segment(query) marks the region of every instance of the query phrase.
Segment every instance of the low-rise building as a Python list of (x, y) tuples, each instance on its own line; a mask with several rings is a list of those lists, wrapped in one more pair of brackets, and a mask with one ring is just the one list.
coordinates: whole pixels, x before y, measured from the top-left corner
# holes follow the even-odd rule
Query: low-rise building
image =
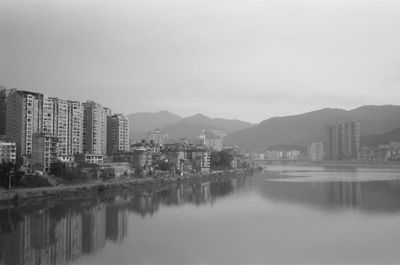
[(307, 145), (307, 149), (308, 157), (310, 161), (319, 161), (323, 160), (325, 155), (324, 148), (324, 144), (321, 142), (314, 142)]
[(210, 169), (210, 152), (208, 149), (196, 148), (198, 149), (193, 149), (188, 152), (191, 154), (192, 168), (198, 172), (205, 173), (209, 173)]
[(369, 147), (364, 146), (361, 148), (360, 155), (360, 159), (366, 161), (372, 161), (376, 160), (376, 153), (374, 149)]
[(383, 144), (379, 145), (376, 151), (375, 150), (376, 159), (380, 161), (395, 161), (400, 160), (400, 143), (396, 142), (391, 142), (388, 144)]
[(101, 172), (101, 177), (104, 178), (112, 178), (129, 177), (133, 176), (134, 172), (134, 169), (132, 169), (131, 164), (126, 162), (113, 162), (111, 163), (104, 163), (102, 167), (100, 168)]
[(16, 162), (16, 143), (11, 141), (1, 140), (0, 141), (0, 163), (5, 162), (10, 162), (15, 164)]
[(283, 159), (283, 151), (267, 151), (265, 155), (267, 160), (279, 160)]
[(40, 133), (34, 133), (32, 141), (32, 152), (30, 161), (31, 163), (32, 170), (37, 170), (41, 171), (45, 173), (50, 173), (51, 165), (57, 161), (58, 153), (58, 138), (56, 135), (52, 135)]
[(138, 148), (136, 149), (135, 149), (130, 152), (120, 153), (114, 154), (113, 158), (115, 163), (116, 162), (127, 162), (131, 164), (132, 168), (136, 169), (139, 173), (142, 170), (151, 168), (153, 162), (151, 149), (145, 148)]
[(75, 161), (78, 163), (85, 163), (92, 164), (103, 165), (104, 161), (104, 156), (100, 154), (79, 154), (75, 155)]

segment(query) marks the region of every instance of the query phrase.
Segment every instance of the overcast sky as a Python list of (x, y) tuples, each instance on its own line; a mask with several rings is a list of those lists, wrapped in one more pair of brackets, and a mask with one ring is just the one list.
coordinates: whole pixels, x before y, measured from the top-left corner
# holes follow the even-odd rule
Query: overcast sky
[(85, 0), (74, 1), (44, 0), (40, 1), (0, 0), (0, 83), (8, 87), (36, 91), (61, 98), (81, 100), (91, 99), (110, 107), (116, 112), (128, 114), (133, 112), (167, 110), (186, 117), (199, 112), (212, 117), (235, 118), (253, 122), (258, 122), (269, 117), (300, 113), (326, 107), (335, 107), (348, 109), (367, 104), (400, 104), (400, 1), (334, 0), (240, 0), (112, 0), (107, 1)]

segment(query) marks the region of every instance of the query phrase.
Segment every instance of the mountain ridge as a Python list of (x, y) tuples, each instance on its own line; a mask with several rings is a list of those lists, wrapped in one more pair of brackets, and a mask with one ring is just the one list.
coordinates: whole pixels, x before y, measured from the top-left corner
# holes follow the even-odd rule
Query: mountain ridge
[(168, 111), (159, 111), (157, 112), (140, 112), (127, 115), (130, 123), (130, 137), (136, 140), (144, 139), (147, 137), (147, 133), (158, 128), (163, 132), (168, 133), (170, 138), (176, 139), (193, 137), (199, 134), (201, 129), (210, 130), (218, 130), (228, 134), (245, 128), (252, 127), (252, 123), (247, 122), (235, 119), (211, 118), (203, 114), (199, 113), (182, 118), (182, 117)]
[(231, 134), (226, 137), (225, 142), (228, 145), (238, 145), (241, 147), (252, 150), (264, 149), (269, 145), (290, 144), (305, 145), (310, 142), (319, 141), (324, 141), (326, 136), (326, 126), (333, 123), (355, 120), (360, 121), (360, 132), (361, 136), (385, 133), (400, 127), (400, 106), (394, 105), (366, 105), (351, 110), (347, 110), (336, 108), (325, 108), (300, 114), (280, 117), (273, 117), (263, 121), (251, 128), (245, 129)]

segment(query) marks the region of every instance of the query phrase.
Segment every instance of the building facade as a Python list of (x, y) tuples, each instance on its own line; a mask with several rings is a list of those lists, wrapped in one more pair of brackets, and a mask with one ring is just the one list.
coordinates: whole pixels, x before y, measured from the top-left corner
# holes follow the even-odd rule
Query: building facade
[(360, 126), (358, 121), (350, 121), (352, 122), (347, 122), (335, 124), (332, 124), (327, 127), (327, 136), (326, 149), (325, 155), (327, 160), (359, 159), (360, 151)]
[(83, 118), (84, 112), (82, 103), (78, 101), (72, 101), (67, 101), (68, 109), (67, 132), (67, 155), (73, 155), (78, 154), (83, 152)]
[(325, 155), (324, 148), (324, 144), (321, 142), (315, 142), (307, 145), (307, 147), (308, 159), (311, 161), (320, 161), (324, 159)]
[(126, 152), (130, 150), (129, 141), (129, 122), (128, 118), (121, 114), (115, 114), (108, 117), (107, 126), (107, 152), (109, 156), (118, 152)]
[(80, 102), (48, 97), (41, 94), (13, 89), (9, 92), (6, 102), (6, 134), (13, 138), (17, 145), (17, 156), (28, 155), (32, 154), (32, 142), (33, 134), (37, 132), (50, 135), (54, 135), (58, 137), (59, 147), (58, 151), (60, 156), (73, 155), (82, 152), (83, 126), (83, 108)]
[(79, 153), (83, 153), (83, 108), (81, 103), (77, 101), (73, 101), (60, 99), (56, 98), (52, 98), (53, 104), (53, 124), (54, 122), (53, 130), (53, 134), (58, 137), (59, 152), (59, 156), (72, 156)]
[(83, 149), (84, 153), (97, 154), (107, 155), (107, 117), (110, 113), (109, 109), (104, 107), (100, 104), (96, 103), (92, 101), (88, 101), (83, 104), (84, 110), (84, 117), (83, 128), (84, 126), (83, 135)]
[(148, 139), (151, 143), (152, 140), (156, 145), (163, 145), (167, 143), (169, 138), (168, 134), (164, 133), (162, 133), (159, 129), (155, 129), (155, 130), (149, 133), (148, 134)]
[(223, 137), (219, 136), (221, 135), (216, 135), (215, 133), (206, 131), (207, 130), (202, 130), (200, 135), (197, 137), (201, 140), (201, 144), (202, 144), (216, 151), (221, 151), (223, 148)]
[(32, 147), (33, 150), (31, 156), (31, 166), (32, 170), (38, 170), (46, 173), (50, 173), (51, 165), (57, 162), (58, 154), (58, 137), (55, 135), (40, 133), (33, 133), (33, 143)]
[(28, 155), (32, 153), (32, 138), (33, 134), (40, 131), (42, 127), (42, 112), (41, 108), (43, 100), (43, 95), (37, 93), (12, 89), (7, 97), (6, 114), (6, 134), (16, 142), (17, 152), (17, 157), (24, 155)]
[(0, 163), (5, 162), (10, 162), (15, 164), (16, 162), (16, 144), (15, 142), (7, 141), (0, 140)]
[(4, 86), (0, 86), (0, 135), (5, 135), (6, 133), (6, 115), (7, 107), (6, 109), (7, 103), (7, 98), (10, 93), (11, 90), (9, 89), (5, 89), (5, 87)]

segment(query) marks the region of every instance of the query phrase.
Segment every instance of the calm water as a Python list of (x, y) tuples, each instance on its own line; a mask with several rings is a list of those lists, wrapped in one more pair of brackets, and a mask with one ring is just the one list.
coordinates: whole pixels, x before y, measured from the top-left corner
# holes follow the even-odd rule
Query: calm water
[(271, 166), (268, 170), (247, 178), (239, 178), (217, 183), (176, 185), (162, 191), (132, 194), (128, 196), (118, 196), (111, 200), (98, 199), (93, 201), (61, 206), (57, 205), (26, 209), (15, 209), (0, 211), (1, 228), (0, 233), (0, 264), (400, 264), (400, 169), (376, 169), (362, 168)]

